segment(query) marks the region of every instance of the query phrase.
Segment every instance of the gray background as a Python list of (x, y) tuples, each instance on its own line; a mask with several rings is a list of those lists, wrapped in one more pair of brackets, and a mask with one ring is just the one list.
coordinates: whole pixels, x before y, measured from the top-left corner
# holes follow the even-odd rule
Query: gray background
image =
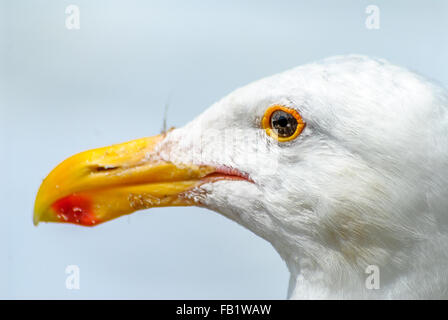
[[(168, 125), (181, 126), (204, 110), (212, 103), (236, 88), (256, 79), (314, 60), (337, 54), (358, 53), (384, 58), (417, 71), (446, 85), (448, 81), (447, 59), (448, 1), (128, 1), (23, 1), (1, 1), (0, 78), (0, 166), (2, 178), (0, 188), (0, 298), (270, 298), (286, 298), (288, 272), (280, 258), (269, 244), (238, 225), (213, 212), (197, 208), (168, 208), (143, 211), (94, 228), (84, 228), (71, 225), (42, 224), (36, 229), (32, 224), (33, 199), (42, 180), (55, 165), (68, 156), (83, 150), (155, 134), (161, 130), (165, 103), (169, 102)], [(81, 30), (70, 31), (65, 28), (65, 6), (77, 4), (81, 11)], [(65, 267), (72, 263), (81, 268), (81, 290), (65, 289)], [(381, 11), (381, 29), (367, 30), (365, 7), (370, 4), (378, 5)]]

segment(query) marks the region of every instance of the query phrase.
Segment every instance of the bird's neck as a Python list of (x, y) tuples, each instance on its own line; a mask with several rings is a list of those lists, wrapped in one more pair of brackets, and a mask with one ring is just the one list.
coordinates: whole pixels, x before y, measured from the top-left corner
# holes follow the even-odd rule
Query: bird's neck
[(312, 252), (305, 254), (299, 250), (292, 254), (279, 251), (281, 255), (286, 262), (291, 273), (288, 292), (288, 299), (423, 299), (448, 297), (448, 276), (446, 270), (448, 266), (448, 254), (443, 243), (447, 243), (448, 239), (447, 235), (440, 235), (429, 240), (427, 239), (406, 250), (388, 255), (392, 259), (388, 262), (380, 265), (370, 264), (365, 261), (361, 261), (355, 257), (348, 259), (339, 252), (332, 250), (317, 252)]

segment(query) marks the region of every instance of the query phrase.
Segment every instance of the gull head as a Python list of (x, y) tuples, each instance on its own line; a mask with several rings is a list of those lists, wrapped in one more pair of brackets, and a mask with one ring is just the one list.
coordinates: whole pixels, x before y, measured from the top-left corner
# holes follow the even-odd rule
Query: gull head
[[(188, 124), (156, 136), (83, 152), (67, 159), (54, 169), (43, 182), (36, 197), (34, 222), (63, 222), (92, 226), (138, 210), (156, 207), (194, 205), (209, 208), (240, 224), (271, 243), (285, 261), (291, 273), (289, 298), (436, 297), (446, 294), (447, 275), (443, 271), (448, 263), (447, 251), (441, 244), (447, 239), (448, 215), (448, 98), (445, 90), (414, 73), (381, 60), (352, 55), (332, 58), (302, 66), (262, 79), (236, 90), (214, 104)], [(372, 289), (366, 286), (366, 268), (374, 265), (380, 272), (381, 288)], [(434, 273), (430, 279), (422, 278), (422, 269)]]

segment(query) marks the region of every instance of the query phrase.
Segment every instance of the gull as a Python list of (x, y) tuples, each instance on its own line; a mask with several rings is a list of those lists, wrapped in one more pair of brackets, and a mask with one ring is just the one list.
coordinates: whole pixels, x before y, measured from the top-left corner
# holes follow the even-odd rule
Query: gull
[(236, 90), (214, 104), (185, 126), (155, 136), (79, 153), (62, 162), (43, 181), (35, 200), (34, 222), (62, 222), (91, 226), (143, 209), (167, 206), (201, 206), (217, 212), (243, 226), (272, 244), (286, 264), (290, 272), (288, 299), (435, 299), (448, 297), (448, 93), (445, 89), (417, 74), (383, 60), (356, 55), (328, 58), (261, 79)]

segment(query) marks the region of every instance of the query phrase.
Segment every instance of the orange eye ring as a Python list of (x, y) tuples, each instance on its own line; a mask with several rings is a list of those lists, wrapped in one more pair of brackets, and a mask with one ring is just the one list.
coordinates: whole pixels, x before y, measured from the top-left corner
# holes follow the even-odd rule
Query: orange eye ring
[[(266, 110), (261, 122), (261, 125), (268, 135), (280, 142), (285, 142), (290, 141), (294, 139), (302, 132), (306, 125), (301, 116), (296, 110), (280, 105), (273, 105)], [(279, 113), (279, 110), (282, 114), (286, 114), (293, 117), (288, 118), (291, 120), (294, 119), (298, 123), (294, 123), (295, 128), (290, 135), (285, 136), (281, 136), (276, 128), (273, 128), (272, 121), (272, 117), (275, 113)]]

